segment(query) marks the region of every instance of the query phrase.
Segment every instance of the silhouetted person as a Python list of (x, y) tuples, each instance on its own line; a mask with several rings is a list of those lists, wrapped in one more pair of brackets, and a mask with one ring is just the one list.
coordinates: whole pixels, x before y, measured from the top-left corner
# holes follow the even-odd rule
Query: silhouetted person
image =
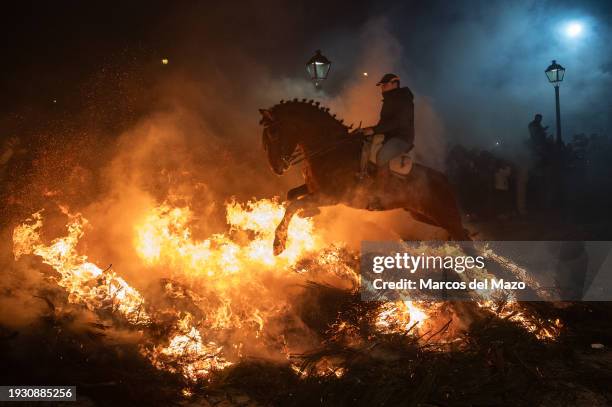
[(552, 205), (554, 192), (553, 184), (555, 176), (553, 166), (553, 151), (554, 145), (552, 139), (547, 136), (547, 127), (542, 126), (542, 114), (535, 114), (534, 120), (529, 123), (528, 127), (530, 135), (529, 140), (529, 147), (531, 151), (532, 159), (532, 164), (529, 173), (529, 180), (533, 194), (533, 198), (532, 202), (540, 209), (548, 209)]
[(539, 113), (535, 115), (534, 120), (529, 123), (528, 127), (530, 135), (530, 141), (533, 149), (539, 159), (545, 159), (545, 156), (548, 152), (551, 142), (547, 136), (547, 132), (548, 126), (542, 126), (542, 115)]

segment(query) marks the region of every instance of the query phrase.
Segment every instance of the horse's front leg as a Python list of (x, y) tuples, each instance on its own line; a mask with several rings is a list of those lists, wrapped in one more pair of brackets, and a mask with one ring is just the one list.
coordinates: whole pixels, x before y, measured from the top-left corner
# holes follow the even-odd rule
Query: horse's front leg
[(275, 237), (273, 245), (273, 252), (275, 256), (280, 254), (285, 250), (288, 236), (288, 227), (292, 218), (298, 211), (303, 210), (308, 212), (317, 211), (319, 204), (318, 200), (314, 194), (310, 194), (298, 199), (289, 202), (286, 208), (285, 214), (275, 231)]
[(290, 189), (287, 193), (287, 201), (292, 201), (301, 197), (308, 194), (309, 192), (308, 188), (306, 184), (304, 184), (297, 187)]

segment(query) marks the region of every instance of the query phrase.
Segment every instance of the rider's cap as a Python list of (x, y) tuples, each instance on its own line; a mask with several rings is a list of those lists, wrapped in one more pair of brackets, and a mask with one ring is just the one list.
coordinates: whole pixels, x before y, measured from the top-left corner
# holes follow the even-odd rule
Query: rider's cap
[(392, 73), (386, 73), (376, 85), (378, 86), (382, 84), (388, 83), (394, 81), (398, 81), (400, 80), (399, 76), (396, 75)]

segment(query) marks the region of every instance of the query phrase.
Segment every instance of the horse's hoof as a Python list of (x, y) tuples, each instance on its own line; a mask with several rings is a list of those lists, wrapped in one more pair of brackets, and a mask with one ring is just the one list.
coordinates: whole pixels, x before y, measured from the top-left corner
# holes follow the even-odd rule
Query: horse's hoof
[(314, 208), (310, 209), (307, 209), (303, 210), (298, 213), (298, 216), (302, 218), (310, 218), (320, 214), (321, 212), (319, 208)]

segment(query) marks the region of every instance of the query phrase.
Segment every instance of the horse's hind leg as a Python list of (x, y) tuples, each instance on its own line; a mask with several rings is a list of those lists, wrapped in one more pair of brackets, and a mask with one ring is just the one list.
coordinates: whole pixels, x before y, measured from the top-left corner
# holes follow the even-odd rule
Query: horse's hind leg
[(463, 227), (460, 213), (456, 201), (454, 192), (444, 175), (430, 172), (425, 174), (425, 177), (413, 182), (418, 186), (418, 199), (411, 202), (406, 208), (416, 220), (445, 229), (449, 234), (451, 240), (461, 241), (470, 240), (468, 233)]
[(445, 188), (443, 188), (444, 200), (446, 203), (446, 209), (444, 210), (445, 216), (444, 228), (449, 232), (451, 240), (460, 241), (467, 241), (471, 240), (468, 232), (463, 225), (455, 193), (453, 189), (446, 178), (444, 180)]
[(419, 222), (438, 227), (440, 227), (440, 224), (436, 222), (433, 218), (428, 217), (420, 213), (413, 211), (408, 208), (404, 208), (405, 211), (408, 212), (413, 219)]
[(444, 201), (446, 205), (441, 210), (440, 226), (448, 231), (451, 240), (460, 241), (466, 241), (471, 240), (467, 231), (463, 226), (461, 217), (455, 197), (450, 189), (448, 194), (447, 193)]
[(467, 231), (463, 226), (461, 216), (452, 190), (449, 189), (442, 194), (443, 196), (436, 198), (434, 206), (436, 216), (432, 217), (437, 225), (438, 226), (444, 228), (449, 234), (450, 240), (461, 241), (471, 240)]
[(456, 219), (452, 219), (452, 216), (450, 220), (440, 223), (440, 219), (436, 219), (414, 211), (407, 208), (404, 208), (410, 215), (413, 219), (419, 222), (427, 224), (433, 226), (442, 228), (446, 230), (449, 234), (451, 240), (460, 241), (464, 241), (471, 240), (469, 236), (463, 227), (461, 221)]

